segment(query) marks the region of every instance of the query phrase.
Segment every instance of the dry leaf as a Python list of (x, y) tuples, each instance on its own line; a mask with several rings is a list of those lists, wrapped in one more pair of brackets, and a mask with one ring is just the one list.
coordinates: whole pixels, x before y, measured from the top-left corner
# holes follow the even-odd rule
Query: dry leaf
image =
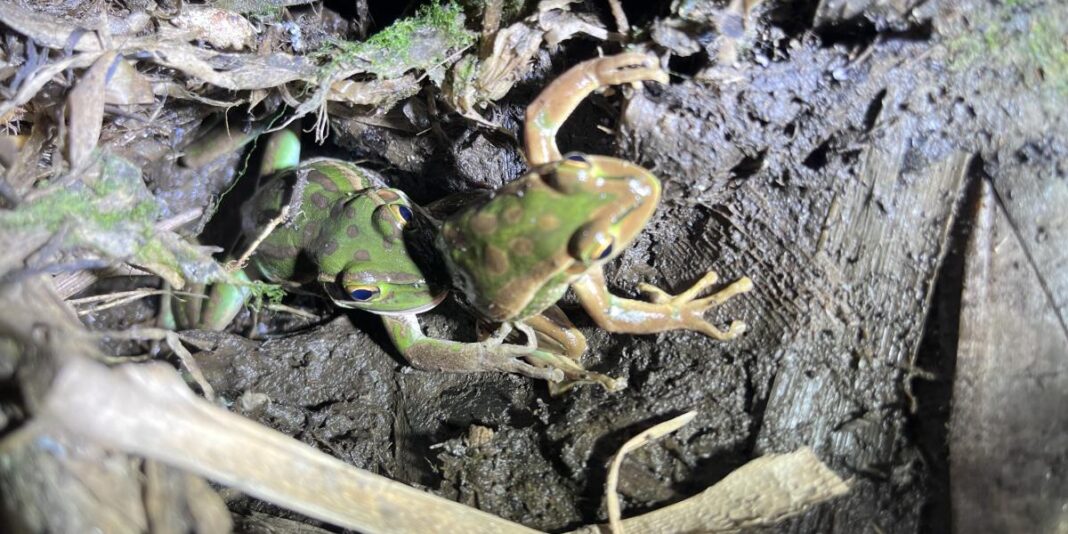
[(254, 45), (256, 32), (252, 24), (238, 13), (218, 8), (186, 4), (179, 16), (170, 21), (180, 29), (190, 33), (189, 38), (205, 41), (215, 48), (222, 50), (243, 50)]
[(101, 55), (82, 76), (68, 96), (67, 108), (69, 117), (68, 140), (68, 158), (72, 169), (77, 169), (87, 162), (90, 155), (97, 145), (101, 131), (104, 112), (104, 90), (109, 71), (117, 56), (116, 52), (108, 52)]
[(105, 103), (119, 105), (152, 104), (155, 100), (151, 82), (142, 74), (127, 60), (120, 58), (112, 69), (112, 73), (106, 83), (105, 92)]

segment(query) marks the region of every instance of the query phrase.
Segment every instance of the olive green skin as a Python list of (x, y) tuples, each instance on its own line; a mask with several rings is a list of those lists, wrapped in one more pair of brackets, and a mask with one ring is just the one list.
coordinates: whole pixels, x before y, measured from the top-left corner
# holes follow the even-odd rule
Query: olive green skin
[[(318, 282), (333, 302), (340, 307), (362, 309), (380, 314), (416, 313), (430, 309), (445, 296), (429, 286), (419, 268), (406, 251), (403, 233), (408, 220), (402, 214), (412, 215), (412, 204), (401, 191), (387, 187), (377, 174), (344, 161), (322, 158), (309, 160), (273, 176), (242, 208), (243, 234), (253, 237), (288, 204), (291, 214), (289, 221), (277, 227), (258, 247), (253, 262), (260, 274), (269, 281), (291, 284)], [(372, 291), (374, 297), (363, 300), (352, 297), (357, 288)]]
[(605, 156), (570, 154), (561, 161), (545, 165), (500, 189), (488, 200), (453, 215), (444, 222), (436, 244), (444, 256), (455, 286), (476, 312), (492, 322), (519, 321), (540, 313), (560, 299), (571, 283), (591, 268), (611, 260), (620, 254), (642, 230), (658, 204), (661, 190), (660, 181), (644, 168), (622, 160)]

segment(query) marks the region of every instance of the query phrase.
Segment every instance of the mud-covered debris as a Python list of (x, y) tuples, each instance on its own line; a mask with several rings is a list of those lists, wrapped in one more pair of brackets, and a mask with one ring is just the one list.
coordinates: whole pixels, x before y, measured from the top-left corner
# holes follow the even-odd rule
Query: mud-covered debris
[(112, 66), (111, 74), (105, 85), (105, 104), (123, 106), (154, 104), (155, 100), (152, 83), (145, 75), (138, 71), (130, 61), (120, 57)]
[(250, 22), (239, 14), (231, 11), (214, 7), (191, 4), (185, 4), (178, 16), (171, 18), (169, 22), (181, 31), (187, 32), (187, 39), (204, 41), (216, 49), (240, 51), (252, 47), (255, 43), (256, 30)]
[(69, 183), (61, 182), (41, 190), (13, 210), (0, 211), (0, 226), (5, 240), (17, 240), (20, 234), (30, 235), (43, 232), (54, 236), (51, 254), (34, 259), (37, 263), (45, 265), (62, 261), (69, 257), (89, 256), (115, 263), (126, 262), (142, 267), (156, 274), (177, 288), (183, 287), (187, 281), (204, 282), (227, 279), (228, 275), (204, 250), (187, 242), (176, 234), (155, 229), (158, 210), (156, 200), (144, 185), (139, 169), (124, 159), (103, 153), (80, 180)]
[(70, 164), (73, 169), (80, 169), (87, 163), (90, 155), (97, 145), (101, 131), (104, 114), (105, 87), (107, 82), (107, 75), (118, 56), (113, 52), (102, 54), (80, 79), (74, 89), (70, 91), (68, 98), (69, 121), (68, 126), (68, 142), (67, 146)]
[(562, 42), (578, 35), (586, 35), (598, 40), (608, 39), (608, 32), (601, 22), (589, 15), (570, 11), (566, 2), (541, 2), (535, 14), (498, 31), (484, 31), (482, 45), (479, 50), (468, 54), (455, 64), (443, 86), (443, 96), (452, 107), (469, 119), (488, 124), (479, 111), (489, 103), (503, 98), (515, 84), (528, 75), (532, 69), (532, 60), (544, 43), (553, 49)]

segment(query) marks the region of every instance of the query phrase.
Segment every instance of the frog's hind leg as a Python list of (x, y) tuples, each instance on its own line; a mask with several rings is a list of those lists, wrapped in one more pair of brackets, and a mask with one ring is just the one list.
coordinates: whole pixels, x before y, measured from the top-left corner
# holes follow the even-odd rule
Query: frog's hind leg
[(492, 340), (519, 343), (521, 337), (533, 352), (526, 359), (537, 367), (562, 371), (564, 378), (562, 382), (549, 382), (550, 394), (556, 395), (566, 392), (574, 386), (583, 383), (597, 383), (609, 391), (617, 391), (626, 387), (626, 380), (617, 379), (585, 369), (579, 361), (587, 348), (586, 338), (571, 322), (559, 307), (552, 306), (538, 315), (524, 319), (522, 322), (497, 324), (479, 321), (476, 328), (479, 340), (484, 343)]
[(172, 330), (197, 329), (215, 331), (223, 331), (231, 324), (249, 299), (251, 294), (250, 279), (242, 270), (233, 274), (234, 283), (219, 282), (211, 286), (210, 291), (202, 284), (192, 284), (187, 288), (186, 295), (181, 297), (172, 294), (172, 289), (169, 285), (165, 288), (168, 293), (161, 296), (161, 307), (159, 317), (160, 326)]
[(564, 380), (564, 372), (555, 366), (529, 363), (523, 359), (535, 361), (552, 360), (559, 357), (529, 346), (506, 343), (506, 339), (512, 328), (510, 324), (504, 325), (486, 339), (475, 343), (469, 343), (429, 337), (424, 334), (415, 314), (383, 315), (382, 319), (395, 346), (413, 366), (420, 369), (453, 372), (470, 372), (497, 371), (512, 372), (552, 382)]
[(587, 96), (602, 87), (644, 81), (657, 81), (664, 84), (668, 83), (668, 74), (659, 67), (657, 58), (639, 53), (625, 53), (617, 55), (589, 60), (574, 66), (547, 86), (527, 108), (524, 132), (526, 153), (531, 167), (562, 160), (556, 142), (556, 135), (561, 126)]
[(538, 315), (528, 318), (524, 322), (534, 329), (537, 340), (538, 347), (547, 350), (564, 355), (576, 361), (580, 361), (587, 348), (587, 342), (585, 337), (573, 324), (560, 308), (556, 306), (551, 306)]
[(587, 370), (581, 365), (581, 358), (587, 348), (586, 338), (573, 324), (559, 307), (551, 306), (538, 315), (525, 319), (524, 323), (535, 331), (539, 350), (559, 356), (547, 364), (561, 369), (565, 375), (565, 380), (560, 383), (549, 383), (551, 395), (559, 395), (582, 383), (597, 383), (609, 391), (617, 391), (626, 387), (626, 381)]
[(301, 146), (299, 138), (292, 130), (284, 129), (270, 134), (266, 143), (259, 170), (259, 177), (266, 177), (280, 171), (296, 167), (300, 162)]
[(585, 337), (570, 321), (560, 308), (552, 305), (541, 314), (525, 319), (521, 322), (496, 324), (479, 320), (476, 326), (477, 338), (482, 341), (504, 334), (509, 342), (518, 343), (521, 337), (525, 340), (525, 344), (579, 361), (587, 346)]

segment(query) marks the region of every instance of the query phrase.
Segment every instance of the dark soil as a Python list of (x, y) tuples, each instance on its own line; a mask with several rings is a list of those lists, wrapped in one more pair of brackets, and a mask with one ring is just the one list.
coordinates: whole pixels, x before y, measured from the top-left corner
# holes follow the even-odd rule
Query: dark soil
[[(543, 384), (518, 376), (437, 374), (412, 370), (391, 346), (375, 315), (343, 313), (304, 299), (325, 320), (300, 328), (268, 320), (267, 340), (201, 333), (220, 342), (219, 349), (196, 354), (211, 383), (234, 409), (351, 463), (539, 529), (556, 530), (605, 520), (603, 493), (607, 460), (629, 437), (670, 416), (696, 409), (699, 417), (676, 434), (627, 456), (619, 486), (627, 515), (657, 508), (699, 492), (754, 457), (808, 446), (853, 486), (850, 494), (768, 531), (777, 532), (946, 532), (950, 525), (947, 435), (960, 299), (962, 258), (978, 181), (1015, 165), (1062, 166), (1068, 149), (1063, 133), (1064, 59), (1027, 56), (1036, 18), (1066, 13), (1053, 2), (1018, 2), (1000, 7), (964, 0), (916, 3), (897, 10), (882, 2), (766, 2), (755, 10), (756, 37), (740, 53), (737, 67), (716, 64), (713, 47), (670, 63), (676, 71), (671, 85), (590, 98), (560, 137), (561, 148), (622, 156), (651, 169), (665, 181), (664, 201), (644, 233), (607, 272), (612, 291), (635, 298), (639, 281), (681, 291), (711, 268), (728, 281), (747, 274), (757, 284), (753, 293), (730, 300), (713, 316), (721, 323), (743, 318), (751, 329), (741, 340), (720, 343), (694, 333), (675, 332), (652, 336), (613, 335), (598, 330), (570, 298), (563, 306), (589, 339), (586, 367), (628, 380), (628, 389), (612, 394), (588, 385), (554, 398)], [(512, 137), (445, 113), (435, 117), (445, 137), (338, 120), (329, 146), (308, 151), (366, 161), (424, 204), (454, 192), (499, 186), (525, 172), (518, 145)], [(557, 73), (597, 52), (589, 43), (575, 41), (538, 58), (535, 72), (487, 112), (487, 118), (516, 133), (525, 104)], [(175, 213), (218, 190), (145, 168), (158, 196)], [(429, 334), (474, 340), (474, 324), (457, 304), (449, 303), (420, 317)], [(622, 2), (635, 25), (645, 28), (670, 15), (669, 3)], [(240, 513), (292, 514), (241, 498), (230, 503)], [(708, 22), (687, 22), (697, 43), (719, 34)], [(375, 26), (402, 14), (370, 1)], [(467, 439), (473, 425), (492, 428), (493, 437), (482, 444)], [(1002, 44), (995, 55), (982, 31)]]

